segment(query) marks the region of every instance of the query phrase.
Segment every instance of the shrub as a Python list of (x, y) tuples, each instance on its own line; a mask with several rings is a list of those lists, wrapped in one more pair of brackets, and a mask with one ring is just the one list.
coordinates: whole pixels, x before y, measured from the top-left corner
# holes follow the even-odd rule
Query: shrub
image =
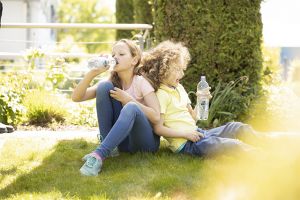
[(13, 124), (13, 125), (17, 124), (21, 117), (23, 112), (24, 112), (24, 108), (21, 103), (21, 94), (14, 91), (9, 88), (2, 86), (0, 86), (0, 122), (7, 124)]
[(155, 35), (157, 42), (163, 41), (169, 39), (184, 43), (189, 48), (192, 58), (190, 65), (183, 80), (183, 84), (188, 91), (195, 91), (200, 75), (206, 75), (213, 92), (220, 82), (220, 90), (223, 90), (227, 83), (236, 80), (241, 77), (247, 76), (249, 80), (246, 84), (239, 83), (232, 89), (231, 106), (224, 104), (220, 105), (220, 109), (225, 112), (232, 113), (231, 117), (226, 118), (224, 122), (234, 120), (241, 119), (247, 112), (252, 101), (259, 96), (261, 92), (262, 58), (260, 49), (262, 33), (262, 25), (260, 13), (260, 6), (261, 0), (248, 1), (248, 0), (209, 1), (203, 0), (194, 1), (184, 0), (178, 1), (156, 0), (154, 3), (155, 14), (154, 18), (155, 26)]
[(5, 74), (0, 74), (0, 122), (7, 124), (10, 124), (15, 125), (22, 121), (22, 117), (25, 111), (25, 107), (22, 104), (22, 99), (25, 92), (28, 86), (31, 81), (31, 77), (27, 74), (21, 74), (17, 75), (16, 73), (9, 73)]
[(24, 96), (24, 104), (27, 109), (26, 116), (27, 120), (27, 123), (32, 124), (30, 125), (46, 126), (53, 122), (57, 122), (60, 123), (64, 122), (67, 115), (67, 111), (65, 107), (64, 98), (56, 94), (52, 94), (46, 91), (33, 90)]
[(92, 101), (87, 101), (78, 103), (72, 102), (68, 103), (68, 104), (67, 108), (70, 114), (67, 118), (65, 123), (77, 125), (82, 125), (87, 126), (94, 127), (98, 126), (97, 116), (95, 110), (96, 112), (95, 107), (96, 109), (95, 101), (91, 100)]
[(58, 88), (62, 88), (65, 83), (66, 83), (67, 79), (67, 73), (65, 60), (62, 58), (59, 58), (51, 60), (47, 63), (47, 68), (45, 76), (46, 81), (50, 84), (48, 84), (51, 88), (48, 89), (57, 90)]
[(151, 24), (153, 23), (152, 8), (152, 2), (148, 0), (133, 0), (134, 10), (134, 19), (135, 23)]

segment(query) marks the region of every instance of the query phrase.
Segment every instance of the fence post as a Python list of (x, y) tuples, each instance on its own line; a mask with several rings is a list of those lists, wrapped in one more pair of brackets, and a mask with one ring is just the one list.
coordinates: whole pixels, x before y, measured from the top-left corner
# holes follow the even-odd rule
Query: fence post
[(140, 46), (141, 51), (145, 50), (144, 49), (144, 40), (142, 35), (138, 35), (139, 46)]

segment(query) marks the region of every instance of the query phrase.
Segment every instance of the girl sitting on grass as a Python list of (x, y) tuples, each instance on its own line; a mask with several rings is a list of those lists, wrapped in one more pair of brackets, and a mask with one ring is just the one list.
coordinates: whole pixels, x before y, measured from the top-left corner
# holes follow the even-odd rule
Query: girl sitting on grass
[[(253, 151), (253, 147), (237, 139), (240, 139), (246, 142), (256, 141), (259, 137), (249, 125), (238, 122), (231, 122), (219, 127), (208, 130), (204, 130), (196, 126), (196, 112), (192, 109), (191, 102), (186, 91), (180, 83), (188, 64), (190, 60), (190, 55), (187, 48), (180, 43), (174, 43), (170, 41), (166, 41), (161, 43), (156, 47), (146, 53), (143, 57), (141, 69), (141, 73), (147, 78), (154, 88), (160, 103), (161, 113), (160, 122), (154, 125), (155, 133), (166, 138), (169, 144), (169, 148), (174, 152), (179, 153), (185, 153), (200, 156), (208, 156), (215, 155), (219, 153), (229, 152), (244, 152)], [(210, 92), (206, 94), (210, 96)]]
[(97, 84), (91, 87), (88, 86), (96, 76), (106, 71), (109, 68), (101, 67), (92, 69), (85, 75), (83, 79), (74, 90), (72, 97), (73, 101), (78, 102), (96, 98), (96, 102), (97, 114), (100, 132), (101, 144), (91, 153), (83, 157), (84, 163), (80, 170), (81, 174), (88, 176), (96, 176), (100, 172), (104, 159), (106, 159), (117, 146), (120, 151), (127, 152), (135, 152), (139, 151), (154, 152), (158, 150), (160, 141), (159, 136), (155, 135), (152, 128), (151, 123), (158, 123), (160, 115), (159, 103), (155, 94), (154, 89), (148, 81), (142, 76), (137, 75), (137, 67), (139, 66), (141, 58), (141, 52), (139, 48), (133, 41), (122, 39), (113, 46), (112, 55), (116, 60), (117, 64), (114, 68), (108, 81), (101, 81)]

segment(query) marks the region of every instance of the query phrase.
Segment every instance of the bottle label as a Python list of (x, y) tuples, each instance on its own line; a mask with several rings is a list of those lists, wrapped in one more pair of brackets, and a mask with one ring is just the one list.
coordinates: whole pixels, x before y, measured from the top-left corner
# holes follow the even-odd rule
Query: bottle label
[(202, 107), (204, 107), (206, 103), (206, 101), (202, 100), (204, 101), (200, 101), (202, 102), (200, 103)]

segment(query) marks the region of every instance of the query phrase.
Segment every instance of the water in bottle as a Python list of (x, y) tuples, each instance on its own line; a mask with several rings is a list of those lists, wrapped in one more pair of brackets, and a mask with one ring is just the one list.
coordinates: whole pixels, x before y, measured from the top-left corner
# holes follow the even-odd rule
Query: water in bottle
[(205, 76), (201, 76), (200, 82), (198, 83), (197, 88), (198, 95), (197, 98), (197, 116), (199, 120), (206, 120), (208, 119), (209, 107), (209, 96), (207, 95), (209, 90), (209, 86), (207, 82), (206, 83), (206, 78)]
[(115, 59), (112, 57), (105, 57), (97, 56), (99, 57), (94, 57), (89, 59), (88, 61), (88, 65), (87, 65), (89, 69), (98, 68), (102, 67), (109, 68), (111, 71), (117, 63)]

